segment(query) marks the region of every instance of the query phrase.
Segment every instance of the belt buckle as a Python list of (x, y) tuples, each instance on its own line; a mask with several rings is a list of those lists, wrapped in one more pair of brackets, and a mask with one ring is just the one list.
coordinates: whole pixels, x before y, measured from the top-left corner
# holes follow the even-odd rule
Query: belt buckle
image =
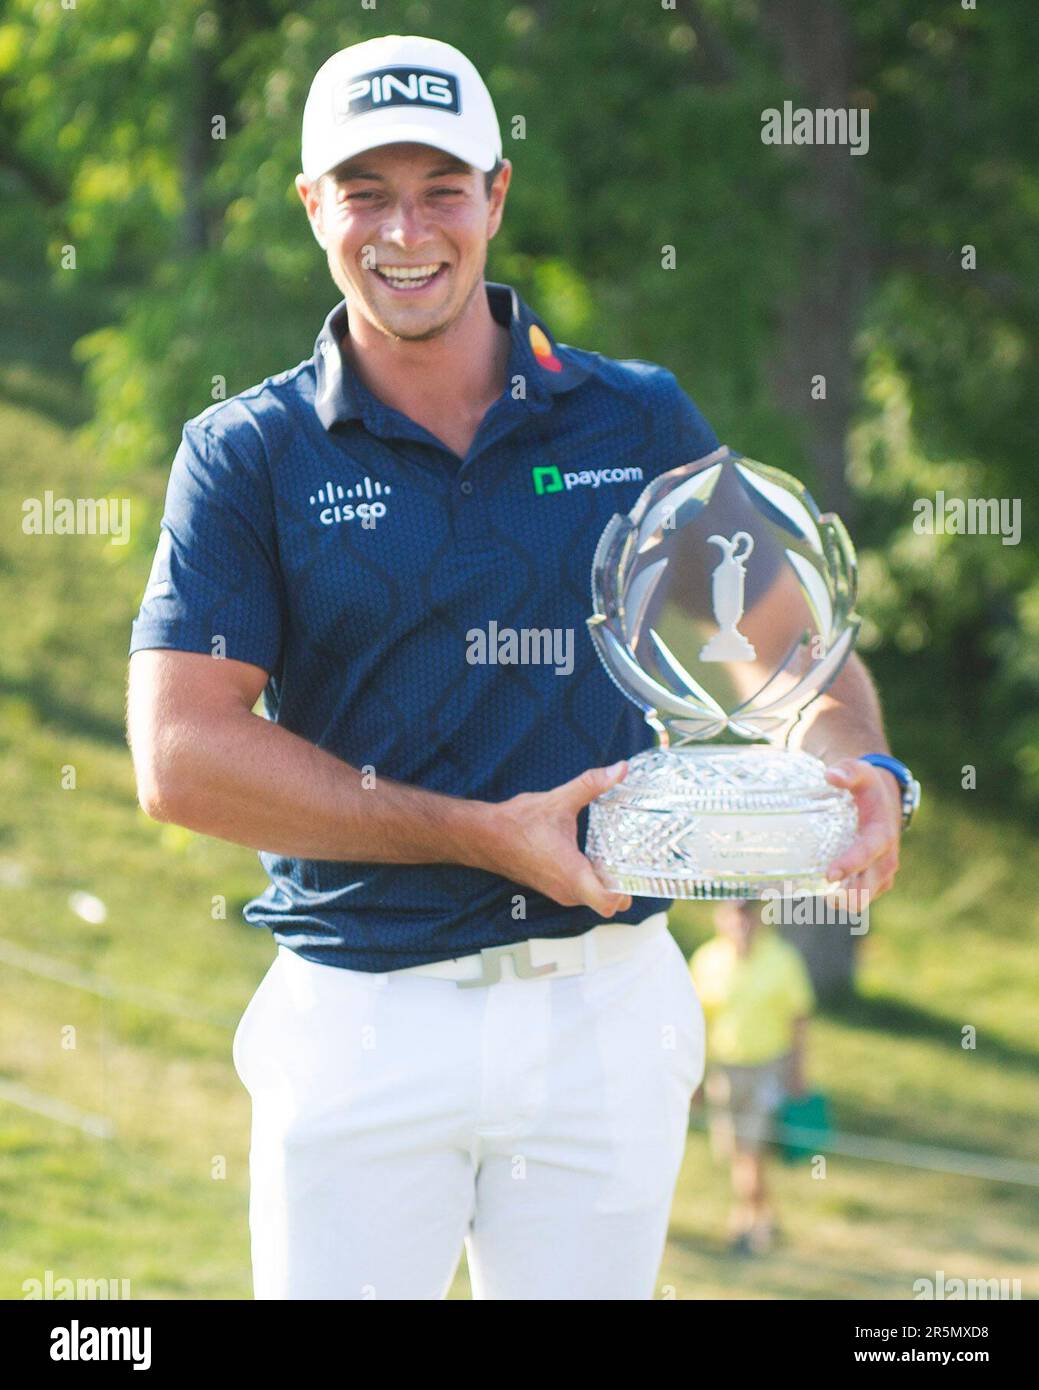
[(459, 988), (477, 987), (498, 982), (502, 979), (501, 964), (504, 958), (511, 959), (516, 979), (528, 979), (541, 977), (557, 972), (557, 963), (553, 961), (540, 966), (534, 966), (529, 940), (508, 945), (482, 948), (479, 953), (481, 961), (481, 975), (475, 979), (455, 981)]

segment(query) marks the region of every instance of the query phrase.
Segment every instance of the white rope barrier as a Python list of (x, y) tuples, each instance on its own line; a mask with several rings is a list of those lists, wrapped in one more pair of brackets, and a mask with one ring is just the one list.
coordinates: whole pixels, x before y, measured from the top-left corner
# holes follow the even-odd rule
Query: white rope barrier
[[(878, 1139), (873, 1136), (827, 1130), (825, 1135), (814, 1129), (775, 1124), (773, 1128), (774, 1140), (813, 1150), (825, 1157), (836, 1154), (849, 1157), (988, 1181), (994, 1181), (1039, 1187), (1039, 1163), (895, 1140)], [(705, 1131), (706, 1120), (693, 1116), (690, 1127)], [(733, 1123), (729, 1127), (739, 1134), (749, 1127)]]
[(216, 1014), (200, 1006), (142, 987), (127, 989), (101, 977), (90, 975), (65, 962), (42, 956), (0, 939), (0, 964), (107, 999), (119, 1000), (193, 1022), (200, 1022), (234, 1031), (238, 1020), (228, 1015)]
[[(1039, 1163), (844, 1132), (827, 1132), (818, 1152), (990, 1181), (1039, 1187)], [(0, 964), (104, 998), (122, 1000), (136, 1006), (163, 1012), (182, 1019), (234, 1030), (237, 1020), (145, 988), (127, 989), (56, 960), (26, 950), (0, 938)], [(112, 1138), (112, 1125), (105, 1117), (87, 1114), (56, 1098), (40, 1095), (16, 1083), (0, 1081), (0, 1099), (103, 1138)], [(821, 1139), (817, 1130), (776, 1125), (775, 1138), (801, 1146), (814, 1146)], [(706, 1120), (693, 1115), (691, 1128), (706, 1129)]]
[(18, 1082), (0, 1079), (0, 1102), (5, 1102), (63, 1124), (80, 1130), (91, 1137), (109, 1139), (114, 1137), (114, 1124), (106, 1117), (85, 1112), (58, 1098), (36, 1092)]

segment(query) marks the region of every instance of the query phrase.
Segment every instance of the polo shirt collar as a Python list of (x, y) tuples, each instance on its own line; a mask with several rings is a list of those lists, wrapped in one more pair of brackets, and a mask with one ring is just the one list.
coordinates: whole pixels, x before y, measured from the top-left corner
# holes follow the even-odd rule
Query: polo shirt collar
[[(581, 364), (568, 348), (557, 345), (549, 329), (510, 286), (486, 281), (485, 287), (492, 316), (510, 331), (511, 343), (506, 386), (507, 394), (518, 375), (526, 381), (526, 402), (547, 409), (553, 397), (575, 388), (589, 376), (589, 369)], [(340, 350), (341, 338), (349, 331), (348, 310), (343, 300), (329, 314), (316, 341), (314, 355), (316, 382), (314, 409), (326, 431), (336, 424), (354, 419), (366, 420), (374, 412), (388, 410), (363, 384)]]

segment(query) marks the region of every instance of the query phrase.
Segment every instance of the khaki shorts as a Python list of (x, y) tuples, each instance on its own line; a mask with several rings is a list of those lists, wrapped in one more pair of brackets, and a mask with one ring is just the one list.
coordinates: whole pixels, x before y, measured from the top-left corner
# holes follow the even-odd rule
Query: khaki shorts
[(712, 1148), (717, 1158), (729, 1157), (733, 1151), (756, 1151), (772, 1136), (772, 1119), (786, 1096), (790, 1054), (766, 1062), (752, 1065), (727, 1065), (709, 1062), (705, 1084), (705, 1094)]

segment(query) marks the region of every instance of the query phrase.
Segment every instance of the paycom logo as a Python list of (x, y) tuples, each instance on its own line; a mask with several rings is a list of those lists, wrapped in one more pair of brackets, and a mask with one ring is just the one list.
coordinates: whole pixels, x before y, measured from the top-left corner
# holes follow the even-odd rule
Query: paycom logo
[(557, 465), (533, 466), (531, 473), (535, 494), (539, 496), (571, 490), (575, 488), (589, 486), (596, 489), (603, 484), (643, 480), (643, 470), (636, 466), (561, 473)]

